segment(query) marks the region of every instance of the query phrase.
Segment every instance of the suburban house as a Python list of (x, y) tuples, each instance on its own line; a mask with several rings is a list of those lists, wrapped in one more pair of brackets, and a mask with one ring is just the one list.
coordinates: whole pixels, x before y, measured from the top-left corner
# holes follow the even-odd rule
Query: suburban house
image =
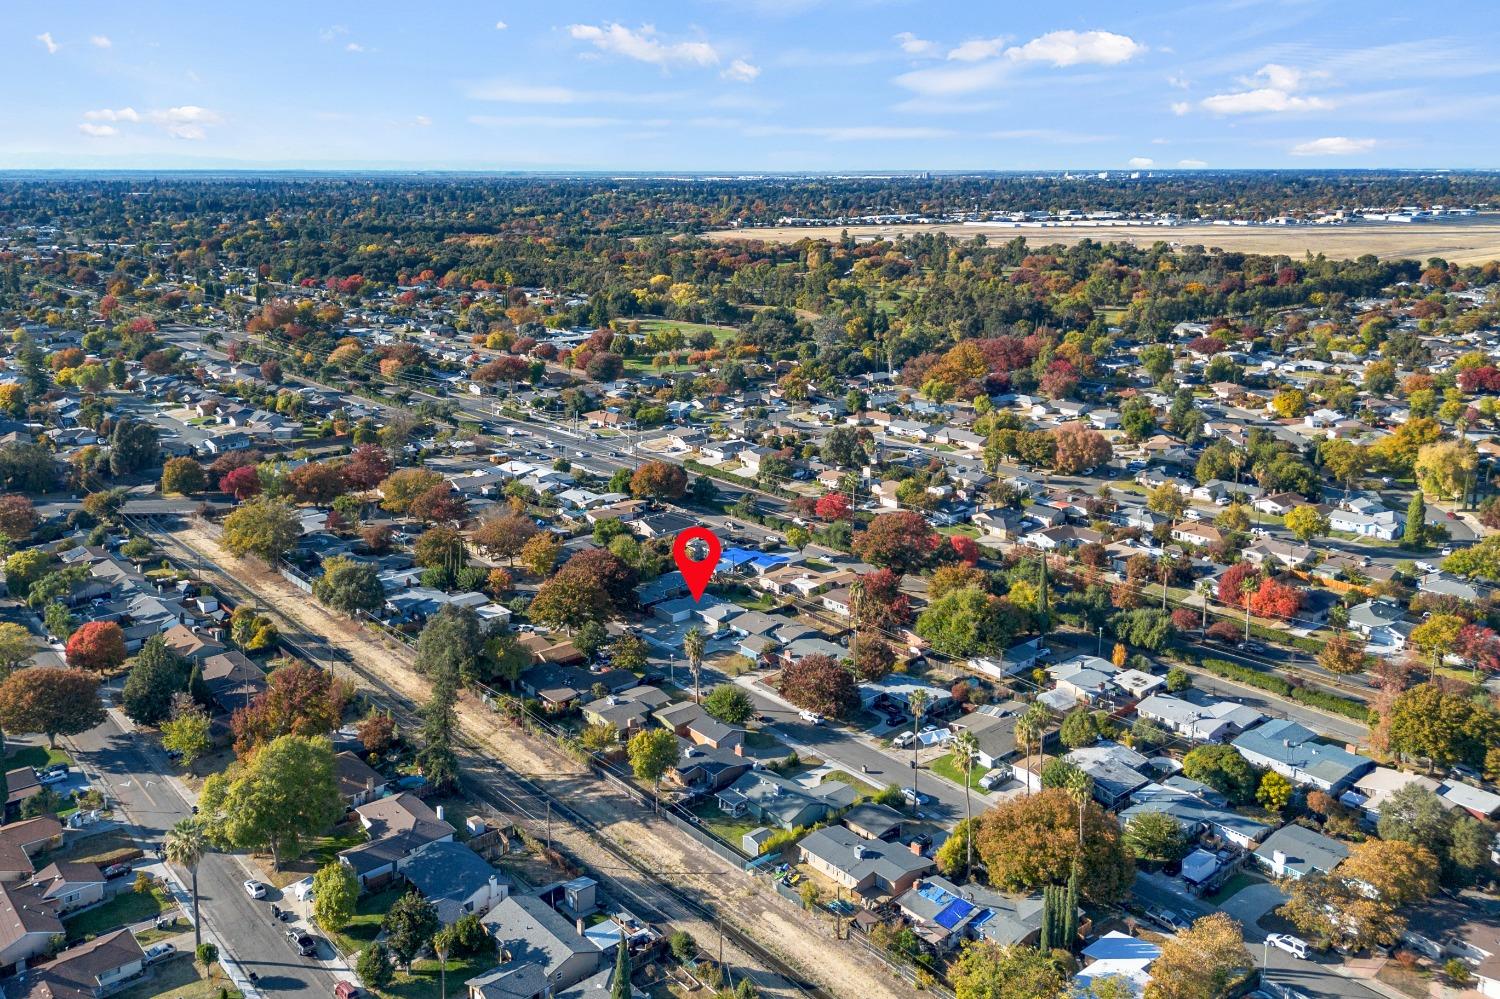
[(32, 819), (7, 824), (0, 828), (0, 883), (14, 883), (29, 879), (35, 872), (32, 857), (46, 848), (62, 843), (63, 826), (55, 817), (43, 816)]
[(581, 933), (575, 921), (559, 913), (539, 898), (531, 895), (512, 895), (502, 900), (480, 919), (494, 938), (506, 960), (493, 972), (469, 981), (472, 996), (477, 983), (481, 984), (479, 994), (491, 999), (515, 999), (514, 995), (494, 992), (498, 977), (511, 968), (521, 965), (536, 965), (550, 990), (561, 991), (596, 973), (601, 967), (602, 951)]
[(1137, 703), (1136, 709), (1139, 716), (1157, 723), (1175, 734), (1200, 742), (1222, 742), (1239, 734), (1264, 720), (1264, 715), (1252, 708), (1232, 701), (1210, 701), (1206, 703), (1197, 703), (1168, 694), (1154, 694)]
[(101, 999), (144, 974), (145, 955), (130, 929), (124, 928), (88, 941), (63, 952), (46, 965), (28, 972), (14, 983), (6, 983), (6, 999)]
[(466, 915), (487, 913), (510, 893), (511, 882), (465, 844), (443, 840), (426, 844), (413, 852), (401, 865), (401, 874), (435, 907), (439, 919), (445, 927)]
[(1274, 719), (1235, 738), (1231, 744), (1253, 765), (1274, 770), (1296, 783), (1317, 788), (1336, 796), (1376, 765), (1372, 759), (1318, 742), (1316, 733), (1289, 719)]
[(862, 838), (840, 824), (819, 829), (804, 837), (797, 846), (800, 860), (842, 886), (869, 906), (885, 898), (898, 896), (910, 889), (918, 878), (934, 870), (934, 862), (921, 854), (919, 847)]
[(1143, 995), (1151, 979), (1149, 969), (1162, 952), (1158, 944), (1118, 931), (1111, 931), (1093, 942), (1083, 950), (1082, 957), (1087, 962), (1073, 981), (1079, 995), (1091, 995), (1093, 982), (1108, 979), (1120, 980), (1135, 996)]
[(1271, 826), (1237, 812), (1203, 794), (1161, 783), (1151, 783), (1134, 791), (1129, 806), (1120, 812), (1119, 817), (1123, 825), (1142, 813), (1158, 812), (1170, 815), (1176, 819), (1190, 840), (1205, 834), (1244, 849), (1250, 849), (1272, 831)]
[(51, 863), (35, 874), (26, 885), (40, 898), (51, 903), (60, 915), (103, 901), (105, 894), (105, 877), (95, 864), (62, 861)]
[(895, 905), (907, 919), (916, 936), (941, 953), (954, 949), (964, 940), (985, 939), (1002, 946), (1016, 945), (1034, 946), (1040, 935), (1043, 911), (1042, 896), (1004, 893), (976, 884), (956, 885), (939, 874), (914, 882), (912, 887), (895, 899)]
[(1349, 854), (1347, 845), (1303, 826), (1289, 823), (1268, 836), (1254, 851), (1257, 862), (1274, 877), (1298, 879), (1310, 873), (1331, 873)]
[(733, 816), (748, 815), (762, 823), (788, 829), (812, 825), (853, 804), (857, 793), (850, 785), (835, 781), (825, 781), (811, 789), (769, 771), (755, 771), (746, 773), (716, 795), (720, 809)]
[(53, 938), (64, 933), (63, 925), (57, 914), (55, 905), (41, 898), (40, 893), (29, 887), (4, 884), (0, 886), (0, 969), (21, 970), (31, 959), (47, 954), (51, 948)]
[(1440, 893), (1410, 918), (1401, 942), (1439, 963), (1453, 956), (1468, 963), (1475, 977), (1474, 988), (1488, 999), (1500, 999), (1500, 901), (1470, 892), (1457, 897)]
[(334, 755), (335, 777), (346, 808), (354, 808), (375, 799), (387, 785), (387, 779), (380, 774), (351, 751), (344, 751)]
[(412, 794), (404, 793), (368, 802), (353, 809), (370, 838), (367, 842), (340, 852), (339, 860), (353, 871), (364, 889), (381, 886), (402, 870), (404, 862), (410, 855), (429, 843), (453, 840), (455, 829), (445, 821), (440, 808), (436, 812)]

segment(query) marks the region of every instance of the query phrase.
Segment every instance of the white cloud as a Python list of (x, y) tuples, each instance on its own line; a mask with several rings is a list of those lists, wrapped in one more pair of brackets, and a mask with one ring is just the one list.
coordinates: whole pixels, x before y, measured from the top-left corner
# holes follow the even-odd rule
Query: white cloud
[(1295, 145), (1289, 151), (1292, 156), (1337, 156), (1354, 155), (1370, 151), (1376, 146), (1376, 140), (1367, 138), (1351, 138), (1339, 136), (1320, 138)]
[(1143, 157), (1137, 156), (1130, 159), (1127, 164), (1130, 168), (1148, 168), (1154, 165), (1154, 159), (1147, 157)]
[(898, 43), (903, 52), (915, 56), (931, 55), (937, 50), (938, 46), (936, 42), (919, 38), (911, 32), (905, 31), (892, 36), (894, 40)]
[(495, 30), (502, 31), (507, 30), (509, 26), (506, 21), (500, 20), (495, 23)]
[(1297, 96), (1276, 88), (1259, 88), (1254, 90), (1209, 96), (1199, 104), (1203, 109), (1220, 115), (1298, 112), (1326, 110), (1333, 106), (1328, 100), (1314, 96)]
[(1183, 159), (1178, 161), (1177, 167), (1187, 169), (1200, 169), (1209, 166), (1205, 161), (1196, 159)]
[(1017, 64), (1043, 63), (1061, 68), (1084, 64), (1117, 65), (1147, 51), (1147, 47), (1127, 36), (1105, 31), (1079, 32), (1068, 30), (1046, 33), (1022, 45), (1005, 48), (1003, 38), (975, 39), (964, 42), (947, 52), (947, 60), (965, 65), (931, 67), (908, 72), (894, 78), (897, 85), (927, 96), (954, 96), (992, 88), (1004, 81)]
[(86, 119), (94, 121), (129, 122), (135, 123), (142, 121), (143, 117), (131, 107), (126, 107), (121, 109), (104, 109), (87, 111), (84, 115)]
[(35, 36), (36, 40), (42, 43), (47, 50), (49, 54), (56, 54), (59, 50), (61, 46), (53, 38), (50, 32), (44, 32)]
[(993, 88), (1006, 78), (1011, 72), (1011, 67), (1003, 61), (993, 60), (988, 62), (958, 66), (939, 66), (911, 71), (896, 77), (894, 83), (904, 88), (929, 97), (955, 96)]
[(1322, 73), (1311, 73), (1280, 64), (1270, 63), (1261, 67), (1253, 76), (1240, 81), (1247, 89), (1239, 91), (1213, 95), (1202, 100), (1199, 106), (1205, 110), (1219, 115), (1294, 113), (1326, 110), (1333, 107), (1332, 101), (1313, 95), (1300, 95), (1296, 92), (1301, 90), (1310, 79), (1327, 75)]
[(1167, 84), (1177, 89), (1186, 89), (1190, 86), (1190, 82), (1183, 74), (1174, 74), (1167, 77)]
[(432, 120), (429, 116), (423, 115), (419, 115), (414, 118), (414, 124), (421, 127), (427, 127), (432, 124)]
[(967, 40), (949, 51), (946, 57), (950, 60), (968, 62), (975, 62), (995, 57), (1002, 52), (1008, 39), (1002, 36), (992, 38)]
[(718, 52), (710, 43), (698, 41), (664, 42), (658, 39), (654, 26), (644, 25), (636, 31), (616, 23), (600, 25), (572, 24), (567, 28), (572, 38), (592, 44), (595, 48), (641, 62), (662, 66), (681, 64), (704, 66), (716, 64), (721, 59)]
[(1188, 114), (1191, 110), (1191, 104), (1187, 102), (1175, 102), (1171, 105), (1171, 109), (1174, 114), (1180, 116)]
[(1065, 30), (1047, 33), (1021, 46), (1006, 50), (1006, 56), (1013, 60), (1031, 62), (1046, 62), (1058, 67), (1064, 67), (1082, 64), (1113, 65), (1125, 62), (1147, 51), (1146, 46), (1125, 35), (1099, 30), (1080, 32)]
[(113, 136), (118, 134), (118, 130), (114, 127), (110, 125), (101, 125), (88, 122), (78, 124), (79, 131), (86, 135), (93, 137), (104, 137)]
[(723, 78), (740, 82), (750, 82), (756, 79), (761, 73), (760, 68), (741, 59), (735, 59), (730, 64), (728, 68), (720, 74)]
[[(89, 110), (83, 114), (87, 122), (149, 124), (162, 128), (170, 137), (188, 140), (200, 140), (207, 137), (206, 127), (222, 123), (222, 117), (215, 111), (195, 105), (183, 105), (175, 107), (140, 112), (133, 108)], [(86, 126), (79, 127), (90, 134), (106, 134), (89, 132)]]
[(89, 40), (91, 45), (97, 48), (107, 49), (112, 47), (112, 41), (108, 36), (102, 35), (92, 35)]
[(352, 53), (362, 53), (366, 51), (365, 47), (361, 44), (356, 42), (350, 42), (345, 45), (345, 50)]

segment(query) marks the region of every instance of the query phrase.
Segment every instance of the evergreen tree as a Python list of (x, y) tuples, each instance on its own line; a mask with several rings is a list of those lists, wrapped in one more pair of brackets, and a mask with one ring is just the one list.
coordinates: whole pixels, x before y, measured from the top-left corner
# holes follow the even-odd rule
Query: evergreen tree
[(611, 987), (610, 999), (631, 999), (632, 993), (630, 984), (631, 966), (626, 939), (623, 936), (617, 945), (617, 958), (613, 980)]
[(1423, 546), (1426, 535), (1425, 524), (1425, 501), (1422, 493), (1419, 488), (1414, 494), (1408, 506), (1403, 536), (1403, 546), (1409, 548), (1419, 548)]

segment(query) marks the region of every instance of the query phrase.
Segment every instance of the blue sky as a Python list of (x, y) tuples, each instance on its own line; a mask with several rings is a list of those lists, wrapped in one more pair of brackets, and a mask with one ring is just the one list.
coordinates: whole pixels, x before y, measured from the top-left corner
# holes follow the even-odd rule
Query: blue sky
[(1500, 167), (1500, 32), (1492, 4), (1467, 0), (1426, 8), (1392, 0), (1240, 0), (1032, 3), (1009, 0), (682, 0), (678, 2), (387, 2), (121, 3), (7, 0), (0, 36), (7, 95), (0, 103), (0, 167), (235, 167), (775, 171), (930, 169), (1341, 167)]

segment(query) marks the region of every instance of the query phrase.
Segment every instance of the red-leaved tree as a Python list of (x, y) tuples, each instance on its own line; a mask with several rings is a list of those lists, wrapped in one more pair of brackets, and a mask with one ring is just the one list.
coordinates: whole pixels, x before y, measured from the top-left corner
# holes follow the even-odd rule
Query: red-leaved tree
[(67, 660), (70, 666), (96, 671), (104, 671), (116, 668), (123, 664), (127, 656), (123, 631), (117, 623), (96, 621), (83, 624), (69, 639), (66, 649)]

